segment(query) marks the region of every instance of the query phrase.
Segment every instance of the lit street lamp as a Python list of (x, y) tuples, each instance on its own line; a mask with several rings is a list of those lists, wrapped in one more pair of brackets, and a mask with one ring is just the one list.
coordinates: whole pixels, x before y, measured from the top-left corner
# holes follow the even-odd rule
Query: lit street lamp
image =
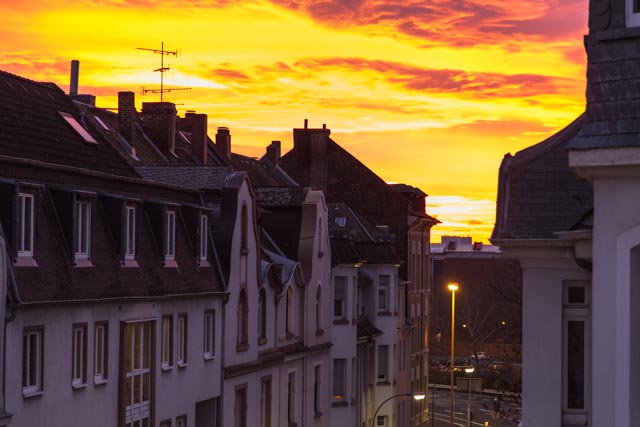
[(419, 401), (425, 399), (426, 396), (425, 393), (419, 392), (415, 392), (417, 393), (405, 393), (391, 396), (380, 403), (375, 412), (372, 421), (372, 427), (376, 427), (376, 420), (377, 414), (383, 405), (390, 400), (391, 400), (398, 397), (413, 397), (414, 400)]
[(455, 293), (459, 287), (458, 283), (448, 283), (447, 288), (452, 292), (451, 317), (451, 351), (450, 374), (450, 426), (453, 427), (454, 425), (454, 357), (455, 329)]
[(467, 417), (467, 427), (471, 427), (471, 409), (470, 405), (471, 387), (471, 379), (468, 375), (474, 372), (474, 367), (468, 367), (470, 368), (465, 368), (465, 372), (468, 374), (467, 377), (468, 396)]

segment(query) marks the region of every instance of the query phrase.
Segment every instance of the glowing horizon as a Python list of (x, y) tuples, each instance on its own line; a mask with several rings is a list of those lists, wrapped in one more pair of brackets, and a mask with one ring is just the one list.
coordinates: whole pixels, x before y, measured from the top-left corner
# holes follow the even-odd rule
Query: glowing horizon
[(504, 154), (514, 152), (545, 139), (572, 121), (584, 110), (585, 58), (582, 36), (586, 32), (587, 0), (525, 0), (516, 7), (497, 0), (469, 0), (461, 4), (443, 0), (375, 0), (347, 1), (305, 0), (194, 0), (190, 2), (141, 0), (83, 0), (75, 2), (27, 0), (17, 3), (2, 0), (0, 6), (4, 20), (0, 34), (6, 45), (0, 56), (0, 69), (39, 81), (52, 81), (68, 92), (70, 60), (80, 60), (80, 93), (96, 94), (98, 107), (116, 107), (118, 90), (136, 91), (136, 104), (157, 100), (157, 95), (140, 95), (140, 88), (158, 88), (160, 57), (136, 47), (159, 49), (162, 40), (166, 50), (180, 50), (178, 57), (164, 57), (171, 70), (165, 77), (165, 87), (192, 87), (189, 91), (165, 93), (164, 100), (176, 103), (181, 116), (188, 109), (208, 114), (211, 135), (219, 125), (231, 128), (235, 152), (259, 157), (271, 140), (282, 140), (284, 153), (292, 146), (292, 128), (300, 127), (306, 118), (314, 128), (326, 123), (335, 140), (386, 181), (401, 182), (421, 188), (427, 195), (428, 212), (443, 222), (433, 229), (434, 241), (443, 234), (467, 235), (486, 242), (493, 227), (498, 168)]

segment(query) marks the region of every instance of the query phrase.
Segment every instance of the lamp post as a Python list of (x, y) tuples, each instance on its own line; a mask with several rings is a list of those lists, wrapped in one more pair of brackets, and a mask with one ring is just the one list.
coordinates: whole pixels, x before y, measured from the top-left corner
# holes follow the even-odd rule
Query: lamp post
[(470, 405), (471, 387), (471, 379), (468, 375), (474, 372), (474, 367), (465, 368), (465, 370), (467, 374), (468, 400), (467, 413), (467, 427), (471, 427), (471, 409)]
[(372, 427), (376, 427), (376, 420), (377, 414), (383, 405), (390, 400), (391, 400), (398, 397), (413, 397), (414, 400), (419, 401), (425, 399), (426, 396), (425, 393), (419, 392), (415, 392), (417, 393), (406, 393), (394, 395), (386, 399), (382, 402), (380, 404), (377, 408), (374, 414), (372, 421)]
[(450, 426), (453, 427), (454, 425), (454, 357), (455, 329), (455, 293), (459, 287), (458, 283), (448, 283), (447, 288), (452, 292), (451, 317), (451, 351), (450, 374)]

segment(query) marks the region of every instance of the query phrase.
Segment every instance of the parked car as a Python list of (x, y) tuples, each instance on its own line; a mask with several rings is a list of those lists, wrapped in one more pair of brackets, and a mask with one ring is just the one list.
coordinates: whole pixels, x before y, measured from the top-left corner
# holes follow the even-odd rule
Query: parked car
[[(486, 352), (477, 352), (478, 360), (488, 360), (490, 359), (490, 355)], [(472, 354), (470, 357), (471, 360), (475, 360), (475, 354)]]

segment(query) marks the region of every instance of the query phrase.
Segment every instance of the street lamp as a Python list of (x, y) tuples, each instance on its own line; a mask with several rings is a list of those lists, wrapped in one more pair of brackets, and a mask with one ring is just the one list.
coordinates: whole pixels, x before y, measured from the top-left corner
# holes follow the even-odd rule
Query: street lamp
[(455, 331), (455, 293), (459, 287), (458, 283), (449, 283), (447, 286), (448, 290), (450, 290), (452, 294), (451, 315), (451, 351), (450, 374), (450, 426), (453, 427), (454, 425), (454, 388), (453, 390), (454, 382), (454, 353)]
[(386, 399), (382, 402), (380, 404), (377, 408), (374, 414), (372, 421), (372, 427), (376, 427), (376, 422), (377, 414), (383, 405), (390, 400), (399, 397), (412, 397), (416, 401), (424, 400), (426, 396), (425, 393), (419, 392), (414, 393), (406, 393), (394, 395)]
[[(467, 375), (468, 398), (467, 415), (467, 427), (471, 427), (471, 410), (470, 406), (471, 386), (471, 378)], [(470, 374), (474, 372), (474, 367), (467, 367), (469, 368), (465, 368), (465, 372), (469, 375)]]

